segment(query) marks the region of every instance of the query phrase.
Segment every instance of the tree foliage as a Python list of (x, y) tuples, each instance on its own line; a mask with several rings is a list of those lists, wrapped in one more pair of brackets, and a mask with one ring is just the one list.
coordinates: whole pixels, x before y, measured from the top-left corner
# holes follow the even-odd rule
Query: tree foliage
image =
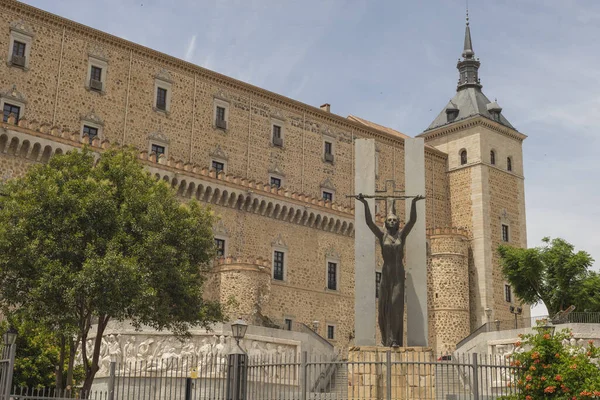
[(518, 394), (503, 398), (510, 400), (526, 400), (549, 399), (582, 400), (600, 397), (600, 368), (597, 363), (600, 356), (600, 350), (590, 341), (587, 346), (575, 345), (564, 345), (573, 337), (572, 332), (566, 329), (552, 336), (544, 327), (536, 327), (534, 334), (520, 335), (521, 340), (515, 343), (516, 350), (510, 357), (510, 363), (514, 368), (514, 384), (518, 390)]
[(500, 246), (498, 250), (501, 260), (503, 274), (511, 285), (516, 295), (525, 302), (531, 304), (544, 303), (551, 316), (573, 304), (578, 312), (600, 311), (600, 276), (596, 273), (589, 270), (594, 261), (586, 251), (575, 251), (573, 245), (560, 238), (551, 239), (547, 237), (543, 239), (544, 246), (528, 249)]
[(5, 189), (7, 196), (0, 198), (0, 300), (5, 312), (17, 309), (67, 339), (76, 338), (61, 349), (69, 348), (72, 359), (78, 345), (87, 341), (93, 321), (97, 321), (97, 333), (92, 355), (86, 353), (86, 345), (80, 346), (86, 376), (83, 389), (88, 390), (97, 371), (102, 334), (110, 320), (130, 320), (135, 326), (146, 325), (183, 335), (191, 325), (206, 325), (223, 319), (220, 305), (202, 300), (202, 289), (206, 267), (214, 255), (212, 228), (213, 214), (194, 201), (184, 204), (178, 201), (173, 190), (163, 181), (158, 181), (143, 169), (132, 150), (108, 150), (97, 161), (93, 153), (83, 150), (53, 157), (47, 165), (35, 165), (24, 177), (9, 182)]

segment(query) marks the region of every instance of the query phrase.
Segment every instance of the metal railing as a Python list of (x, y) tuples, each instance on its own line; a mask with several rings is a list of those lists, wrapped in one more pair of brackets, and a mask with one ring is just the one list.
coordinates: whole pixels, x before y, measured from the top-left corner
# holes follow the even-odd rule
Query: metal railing
[(562, 318), (552, 318), (547, 315), (527, 318), (521, 318), (505, 320), (501, 320), (485, 323), (471, 333), (466, 337), (456, 344), (456, 348), (458, 349), (464, 344), (481, 334), (486, 332), (497, 331), (502, 331), (515, 329), (530, 328), (535, 327), (539, 321), (547, 321), (555, 325), (570, 323), (600, 323), (600, 312), (573, 312)]
[[(344, 359), (334, 356), (299, 354), (267, 354), (249, 358), (243, 363), (240, 400), (320, 400), (377, 399), (381, 400), (404, 399), (442, 400), (453, 399), (490, 399), (515, 393), (514, 380), (519, 371), (516, 367), (510, 366), (506, 358), (474, 354), (468, 355), (437, 357), (425, 352), (401, 352), (383, 351), (376, 353), (355, 353)], [(86, 398), (96, 400), (208, 400), (232, 399), (228, 390), (232, 368), (228, 357), (220, 355), (208, 355), (203, 357), (177, 357), (130, 363), (112, 362), (107, 366), (103, 364), (91, 390), (85, 393), (77, 390), (61, 391), (42, 389), (12, 388), (11, 400), (32, 400)]]

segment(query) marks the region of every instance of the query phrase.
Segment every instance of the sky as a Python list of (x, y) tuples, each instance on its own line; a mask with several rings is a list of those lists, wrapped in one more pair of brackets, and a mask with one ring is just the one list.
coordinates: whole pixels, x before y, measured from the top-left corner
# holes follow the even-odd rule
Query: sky
[[(365, 0), (25, 0), (28, 4), (314, 106), (330, 103), (332, 112), (344, 116), (352, 114), (415, 136), (425, 130), (454, 94), (458, 77), (456, 63), (462, 51), (465, 23), (465, 0), (386, 1)], [(508, 120), (521, 132), (529, 136), (523, 144), (527, 216), (528, 246), (539, 246), (544, 236), (563, 238), (598, 259), (593, 269), (600, 267), (600, 210), (600, 162), (600, 67), (600, 0), (469, 0), (469, 10), (474, 52), (481, 62), (480, 77), (487, 98), (496, 98)], [(534, 308), (532, 315), (545, 314), (544, 306)]]

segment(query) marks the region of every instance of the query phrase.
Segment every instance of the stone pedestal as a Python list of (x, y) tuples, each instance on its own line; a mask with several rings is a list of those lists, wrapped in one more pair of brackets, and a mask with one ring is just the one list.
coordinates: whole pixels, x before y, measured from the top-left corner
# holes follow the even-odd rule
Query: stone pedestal
[(394, 348), (370, 346), (361, 346), (348, 349), (348, 397), (355, 399), (382, 400), (435, 399), (435, 370), (433, 352), (430, 347), (412, 347)]

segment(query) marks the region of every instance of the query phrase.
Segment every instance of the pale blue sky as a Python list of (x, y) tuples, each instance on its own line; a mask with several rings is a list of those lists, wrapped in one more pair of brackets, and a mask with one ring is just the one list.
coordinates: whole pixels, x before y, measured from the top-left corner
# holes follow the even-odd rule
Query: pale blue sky
[[(264, 88), (315, 106), (329, 101), (332, 112), (344, 116), (354, 114), (413, 136), (424, 130), (454, 94), (458, 76), (455, 66), (463, 48), (465, 0), (382, 1), (301, 0), (135, 0), (25, 0), (26, 3)], [(474, 49), (481, 62), (480, 76), (484, 93), (490, 98), (497, 98), (505, 116), (520, 131), (529, 136), (524, 145), (528, 238), (530, 246), (538, 245), (543, 236), (560, 236), (592, 254), (600, 262), (599, 204), (600, 197), (598, 153), (600, 149), (600, 0), (470, 0), (471, 29)]]

